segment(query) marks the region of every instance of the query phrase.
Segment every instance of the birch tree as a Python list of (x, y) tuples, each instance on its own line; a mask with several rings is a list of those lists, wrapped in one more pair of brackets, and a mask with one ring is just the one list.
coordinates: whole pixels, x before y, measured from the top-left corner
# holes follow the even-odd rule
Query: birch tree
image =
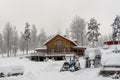
[(66, 29), (65, 34), (66, 37), (69, 38), (70, 38), (70, 33), (68, 29)]
[(31, 36), (30, 44), (31, 50), (34, 50), (37, 46), (38, 48), (37, 37), (37, 30), (35, 26), (36, 25), (32, 25)]
[(39, 34), (38, 39), (39, 47), (43, 47), (44, 45), (45, 40), (46, 42), (47, 37), (45, 32), (43, 28), (41, 29), (41, 33)]
[(11, 44), (12, 36), (13, 35), (12, 30), (12, 25), (8, 22), (5, 26), (3, 33), (4, 37), (4, 46), (5, 44), (4, 48), (5, 48), (7, 53), (7, 57), (9, 57), (11, 52), (11, 46), (12, 48)]
[(4, 56), (3, 51), (4, 51), (3, 48), (4, 47), (3, 44), (3, 38), (1, 32), (0, 34), (0, 53), (2, 54), (2, 58)]
[(77, 17), (74, 17), (72, 22), (70, 26), (71, 28), (71, 36), (72, 38), (77, 40), (78, 44), (82, 46), (84, 45), (84, 41), (85, 31), (86, 24), (85, 20), (79, 17), (80, 16), (75, 16)]
[(13, 32), (12, 45), (12, 51), (15, 57), (17, 55), (18, 47), (18, 40), (19, 36), (18, 38), (18, 33), (16, 29), (16, 27), (13, 28)]

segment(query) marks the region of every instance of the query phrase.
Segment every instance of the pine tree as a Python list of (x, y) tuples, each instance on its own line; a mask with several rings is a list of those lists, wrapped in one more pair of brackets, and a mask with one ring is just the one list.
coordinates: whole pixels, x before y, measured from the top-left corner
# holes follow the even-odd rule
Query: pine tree
[(92, 45), (94, 48), (96, 43), (94, 43), (98, 41), (98, 37), (100, 36), (100, 32), (99, 31), (98, 32), (99, 28), (98, 26), (101, 24), (97, 23), (97, 21), (93, 18), (91, 18), (90, 21), (90, 23), (88, 23), (88, 31), (86, 35), (88, 40), (88, 42), (89, 40), (91, 44), (92, 42)]
[(29, 26), (30, 26), (27, 22), (26, 25), (24, 33), (24, 38), (26, 42), (26, 47), (27, 45), (26, 50), (26, 54), (28, 54), (28, 49), (29, 51), (28, 46), (29, 48), (29, 43), (28, 43), (30, 39), (30, 31)]
[(114, 20), (113, 24), (110, 26), (113, 26), (113, 30), (112, 39), (115, 40), (120, 40), (120, 16), (118, 14)]
[(19, 47), (20, 51), (24, 52), (23, 53), (23, 55), (26, 47), (25, 45), (25, 41), (22, 31), (20, 36), (19, 43)]

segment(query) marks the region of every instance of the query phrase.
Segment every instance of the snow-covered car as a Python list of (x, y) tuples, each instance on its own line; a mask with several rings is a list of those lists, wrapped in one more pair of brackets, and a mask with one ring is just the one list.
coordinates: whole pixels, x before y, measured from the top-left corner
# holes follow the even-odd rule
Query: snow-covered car
[(103, 66), (100, 71), (100, 75), (105, 76), (112, 76), (116, 74), (116, 75), (120, 75), (120, 57), (118, 56), (114, 57), (111, 57), (105, 61), (105, 64), (104, 62)]
[(0, 77), (7, 77), (12, 76), (23, 75), (24, 71), (24, 67), (22, 66), (3, 66), (1, 67), (0, 68)]
[(120, 74), (120, 65), (104, 65), (102, 69), (100, 71), (100, 75), (105, 76), (109, 76), (113, 75), (117, 73), (118, 74)]

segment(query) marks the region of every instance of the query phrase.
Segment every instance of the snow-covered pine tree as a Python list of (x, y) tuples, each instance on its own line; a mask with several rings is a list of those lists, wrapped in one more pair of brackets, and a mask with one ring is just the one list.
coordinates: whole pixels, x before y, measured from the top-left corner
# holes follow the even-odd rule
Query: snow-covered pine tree
[(25, 44), (25, 40), (23, 34), (23, 33), (22, 31), (20, 36), (19, 43), (19, 48), (21, 52), (23, 52), (24, 55), (25, 47), (26, 47)]
[(110, 26), (114, 26), (112, 27), (113, 29), (112, 38), (114, 41), (117, 40), (119, 41), (120, 39), (120, 16), (118, 14), (114, 20), (113, 24)]
[(88, 31), (86, 35), (88, 40), (88, 42), (89, 40), (92, 45), (92, 47), (93, 47), (97, 46), (95, 45), (98, 40), (99, 35), (100, 37), (100, 33), (99, 30), (98, 32), (99, 28), (98, 26), (101, 24), (97, 23), (97, 21), (93, 18), (91, 18), (89, 23), (88, 24)]
[(28, 52), (29, 48), (28, 50), (29, 44), (28, 43), (30, 39), (30, 31), (29, 26), (30, 26), (27, 22), (26, 25), (25, 30), (23, 35), (26, 42), (26, 47), (27, 45), (26, 50), (26, 54), (28, 54)]

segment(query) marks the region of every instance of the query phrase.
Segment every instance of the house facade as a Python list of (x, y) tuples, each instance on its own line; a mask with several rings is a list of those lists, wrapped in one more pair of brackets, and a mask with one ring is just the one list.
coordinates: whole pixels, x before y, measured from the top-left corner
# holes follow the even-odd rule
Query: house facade
[(54, 52), (58, 53), (71, 52), (72, 45), (73, 46), (77, 46), (77, 44), (66, 38), (60, 35), (56, 35), (55, 37), (45, 43), (45, 44), (47, 47), (47, 52), (49, 53), (53, 53)]
[(44, 45), (46, 46), (42, 48), (37, 48), (35, 49), (35, 53), (31, 54), (31, 60), (39, 61), (43, 61), (48, 58), (51, 59), (58, 60), (62, 60), (66, 57), (64, 56), (72, 55), (70, 54), (74, 55), (83, 56), (85, 51), (86, 47), (81, 46), (77, 46), (79, 45), (74, 41), (70, 39), (59, 34), (56, 35), (50, 39), (46, 41)]
[(72, 53), (76, 54), (80, 56), (80, 55), (84, 55), (84, 52), (86, 48), (81, 46), (82, 47), (78, 46), (78, 44), (76, 42), (70, 39), (59, 34), (57, 34), (57, 35), (45, 42), (45, 46), (47, 47), (47, 53), (50, 54), (54, 54), (52, 53), (57, 54), (68, 54)]

